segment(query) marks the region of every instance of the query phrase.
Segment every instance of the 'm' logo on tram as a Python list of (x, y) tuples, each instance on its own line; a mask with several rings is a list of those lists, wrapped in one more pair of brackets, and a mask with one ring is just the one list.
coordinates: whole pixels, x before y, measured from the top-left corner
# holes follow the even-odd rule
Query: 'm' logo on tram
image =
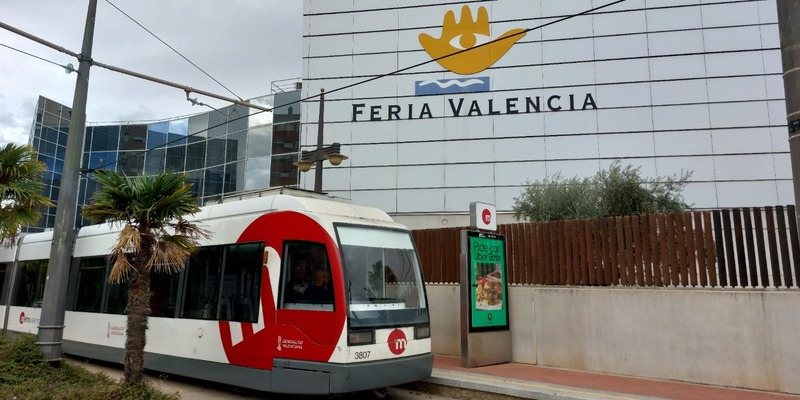
[(406, 336), (401, 329), (396, 329), (391, 332), (388, 338), (387, 342), (389, 349), (393, 354), (398, 355), (402, 354), (406, 350), (407, 344), (407, 340)]

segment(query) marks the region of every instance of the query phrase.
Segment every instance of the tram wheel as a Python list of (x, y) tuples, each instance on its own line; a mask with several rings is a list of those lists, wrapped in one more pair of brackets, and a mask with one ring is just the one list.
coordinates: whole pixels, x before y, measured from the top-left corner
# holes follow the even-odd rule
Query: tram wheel
[(388, 393), (388, 389), (389, 388), (385, 387), (383, 388), (373, 389), (372, 392), (372, 396), (377, 399), (384, 399), (387, 397)]

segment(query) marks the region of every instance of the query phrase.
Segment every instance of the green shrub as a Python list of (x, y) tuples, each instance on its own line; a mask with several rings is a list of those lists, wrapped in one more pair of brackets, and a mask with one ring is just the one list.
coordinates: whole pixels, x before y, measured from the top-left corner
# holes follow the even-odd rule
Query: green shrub
[(62, 399), (107, 400), (176, 400), (176, 396), (163, 394), (148, 384), (133, 386), (122, 386), (104, 374), (94, 374), (72, 363), (62, 361), (58, 367), (45, 363), (41, 352), (35, 343), (35, 337), (31, 335), (24, 335), (18, 338), (0, 337), (0, 399), (37, 400)]
[(682, 192), (693, 172), (684, 172), (680, 176), (662, 177), (651, 179), (641, 177), (641, 167), (627, 166), (623, 168), (619, 160), (612, 163), (608, 170), (599, 171), (594, 177), (581, 179), (577, 177), (565, 179), (558, 173), (539, 182), (527, 182), (522, 194), (515, 198), (514, 212), (516, 218), (531, 221), (547, 221), (656, 213), (661, 212), (679, 212), (690, 207), (683, 199)]

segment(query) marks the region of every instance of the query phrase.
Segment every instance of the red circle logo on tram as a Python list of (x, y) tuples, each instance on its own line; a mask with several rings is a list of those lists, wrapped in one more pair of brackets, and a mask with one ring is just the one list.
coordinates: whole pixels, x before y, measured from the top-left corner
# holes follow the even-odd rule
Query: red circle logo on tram
[(491, 223), (492, 219), (491, 211), (487, 209), (484, 209), (482, 213), (482, 217), (484, 224), (486, 224), (487, 225)]
[(407, 340), (406, 336), (403, 331), (399, 329), (395, 329), (395, 330), (391, 332), (388, 338), (388, 346), (390, 351), (395, 355), (399, 355), (403, 353), (406, 349), (407, 345)]
[(19, 320), (20, 324), (24, 324), (25, 313), (23, 312), (21, 312)]

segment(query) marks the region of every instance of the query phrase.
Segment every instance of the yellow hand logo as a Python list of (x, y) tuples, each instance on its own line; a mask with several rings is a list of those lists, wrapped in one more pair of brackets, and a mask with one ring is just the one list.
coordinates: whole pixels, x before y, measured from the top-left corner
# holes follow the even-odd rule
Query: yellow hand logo
[[(464, 4), (461, 13), (461, 20), (457, 23), (455, 17), (455, 13), (451, 10), (447, 12), (444, 18), (442, 34), (438, 39), (424, 33), (419, 35), (419, 42), (429, 55), (435, 59), (478, 46), (491, 41), (489, 19), (487, 10), (483, 6), (479, 7), (477, 20), (473, 20), (470, 8)], [(513, 29), (500, 36), (490, 44), (436, 61), (445, 68), (457, 74), (468, 75), (480, 72), (488, 68), (504, 56), (513, 45), (525, 36), (525, 31), (521, 29)]]

